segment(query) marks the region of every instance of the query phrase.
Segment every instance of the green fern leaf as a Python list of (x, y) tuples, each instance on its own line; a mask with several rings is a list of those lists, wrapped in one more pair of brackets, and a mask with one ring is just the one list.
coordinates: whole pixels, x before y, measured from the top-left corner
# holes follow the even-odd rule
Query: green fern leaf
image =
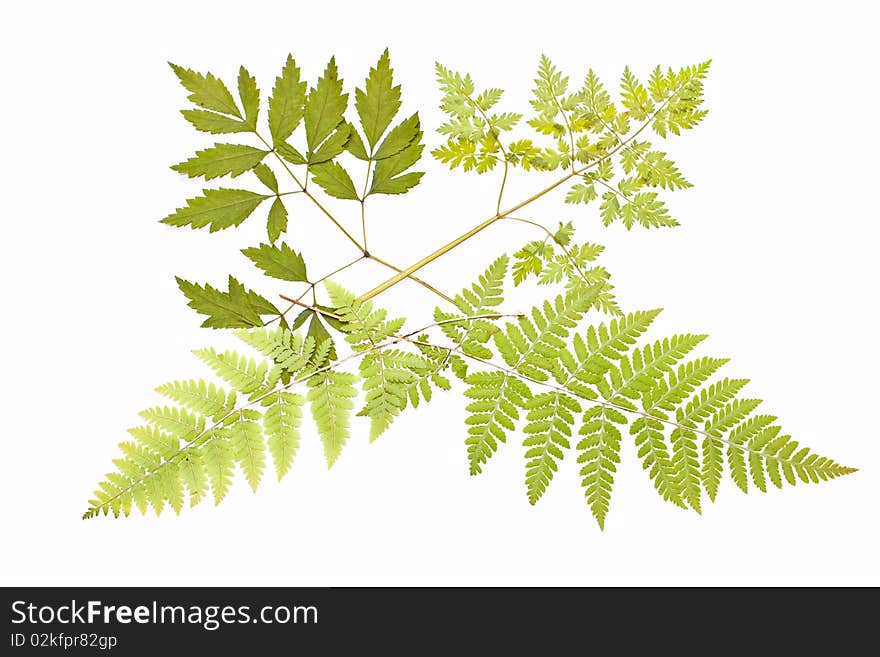
[(264, 361), (257, 361), (232, 351), (221, 353), (216, 352), (213, 348), (194, 351), (195, 355), (208, 365), (218, 376), (226, 381), (239, 392), (249, 395), (252, 400), (270, 391), (266, 382), (268, 364)]
[(358, 395), (354, 386), (358, 377), (353, 374), (329, 370), (314, 375), (308, 380), (309, 390), (307, 396), (312, 414), (317, 426), (319, 435), (324, 447), (325, 458), (329, 468), (337, 460), (349, 436), (350, 428), (350, 415), (354, 405), (353, 399)]
[(583, 424), (578, 432), (583, 436), (575, 448), (580, 452), (577, 462), (583, 464), (580, 473), (587, 502), (600, 528), (604, 529), (605, 519), (609, 509), (615, 475), (619, 461), (621, 433), (617, 425), (626, 424), (626, 418), (618, 411), (605, 405), (594, 405), (583, 414)]
[(223, 500), (232, 484), (235, 465), (235, 460), (233, 450), (225, 433), (220, 430), (215, 430), (199, 451), (199, 455), (202, 462), (212, 490), (215, 504), (219, 504)]
[(212, 418), (217, 421), (232, 412), (236, 403), (236, 391), (227, 391), (213, 383), (208, 383), (203, 380), (190, 380), (172, 382), (157, 387), (156, 391), (174, 401), (198, 413)]
[(233, 424), (228, 430), (230, 446), (234, 456), (252, 489), (256, 491), (265, 469), (265, 446), (260, 422), (261, 414), (248, 408), (241, 412), (241, 419)]
[(466, 420), (469, 434), (466, 443), (471, 476), (482, 472), (482, 467), (497, 449), (497, 442), (506, 442), (506, 431), (515, 431), (515, 423), (519, 418), (519, 409), (526, 409), (528, 401), (533, 395), (529, 387), (518, 378), (503, 372), (476, 372), (468, 375), (465, 380), (469, 387), (464, 393), (466, 397), (474, 400), (465, 407), (470, 414)]
[(536, 395), (527, 403), (528, 413), (526, 418), (528, 423), (522, 430), (527, 436), (522, 445), (528, 448), (525, 454), (526, 461), (526, 484), (529, 502), (534, 505), (544, 493), (558, 467), (557, 462), (563, 459), (564, 454), (563, 449), (570, 449), (570, 439), (574, 422), (574, 414), (582, 412), (581, 406), (573, 397), (557, 391)]
[(276, 400), (265, 411), (263, 415), (263, 425), (267, 438), (268, 448), (272, 456), (278, 480), (282, 479), (289, 470), (299, 446), (300, 435), (299, 430), (302, 414), (301, 406), (306, 402), (301, 395), (279, 391)]

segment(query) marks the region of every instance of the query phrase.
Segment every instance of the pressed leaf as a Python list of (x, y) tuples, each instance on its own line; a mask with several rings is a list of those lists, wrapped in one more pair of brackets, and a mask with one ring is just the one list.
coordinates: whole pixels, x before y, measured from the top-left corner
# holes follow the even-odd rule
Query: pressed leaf
[(190, 300), (188, 305), (199, 313), (209, 317), (201, 324), (205, 328), (244, 328), (264, 325), (260, 315), (273, 314), (280, 314), (278, 310), (264, 298), (256, 293), (248, 290), (230, 275), (228, 282), (228, 291), (223, 291), (206, 284), (202, 286), (177, 277), (177, 283), (184, 295)]
[(267, 165), (260, 163), (255, 166), (253, 170), (258, 179), (274, 193), (277, 194), (279, 190), (277, 179), (274, 173)]
[(355, 157), (364, 161), (369, 161), (370, 157), (366, 150), (362, 139), (356, 129), (354, 129), (349, 123), (350, 133), (349, 139), (346, 145), (346, 149)]
[(171, 167), (174, 170), (186, 175), (191, 178), (201, 176), (208, 180), (226, 175), (237, 176), (252, 169), (260, 163), (267, 153), (267, 151), (244, 145), (222, 143), (197, 152), (194, 156), (187, 160)]
[(374, 154), (374, 159), (383, 159), (395, 155), (408, 146), (421, 136), (419, 116), (414, 114), (392, 129)]
[(331, 58), (322, 77), (318, 81), (315, 87), (311, 89), (306, 100), (304, 115), (307, 145), (310, 152), (314, 152), (317, 148), (339, 125), (343, 119), (343, 114), (347, 106), (348, 95), (342, 92), (342, 81), (338, 78), (338, 74), (335, 58)]
[(204, 75), (169, 62), (172, 69), (178, 77), (183, 86), (190, 92), (188, 99), (195, 104), (206, 109), (234, 116), (241, 119), (241, 114), (231, 94), (223, 82), (210, 73)]
[(285, 142), (277, 143), (275, 147), (277, 153), (285, 160), (293, 164), (299, 165), (308, 163), (306, 159), (299, 151)]
[(343, 122), (338, 129), (319, 147), (317, 151), (310, 155), (310, 164), (315, 164), (324, 162), (334, 158), (345, 150), (345, 146), (349, 139), (351, 131), (351, 126)]
[(397, 176), (411, 167), (420, 159), (424, 146), (416, 141), (395, 155), (376, 162), (370, 193), (400, 194), (407, 191), (417, 185), (424, 173), (409, 173), (401, 176)]
[(281, 74), (276, 80), (269, 102), (269, 128), (273, 143), (276, 147), (291, 135), (303, 117), (307, 86), (306, 82), (300, 80), (300, 70), (296, 65), (294, 60), (289, 54)]
[(239, 72), (238, 82), (239, 94), (245, 113), (245, 121), (252, 130), (256, 130), (257, 121), (259, 110), (259, 90), (257, 86), (256, 79), (250, 75), (248, 71), (242, 66)]
[(252, 131), (250, 126), (242, 120), (231, 118), (227, 116), (204, 110), (181, 110), (181, 114), (198, 130), (214, 134), (228, 134), (246, 132)]
[(313, 177), (314, 182), (323, 188), (326, 193), (337, 198), (343, 199), (358, 200), (359, 197), (355, 187), (349, 175), (342, 166), (335, 162), (326, 162), (312, 167)]
[(275, 242), (281, 234), (287, 231), (288, 213), (286, 207), (283, 203), (280, 198), (276, 198), (271, 207), (268, 216), (267, 231), (270, 242)]
[(242, 253), (268, 276), (283, 280), (301, 282), (308, 282), (305, 263), (301, 255), (282, 242), (280, 245), (260, 244), (259, 246), (243, 249)]
[(162, 223), (178, 227), (190, 226), (194, 229), (208, 226), (211, 233), (212, 232), (239, 225), (252, 214), (255, 209), (269, 196), (245, 190), (222, 188), (203, 191), (203, 196), (188, 199), (186, 207), (177, 209), (174, 213), (161, 220)]
[(381, 56), (376, 66), (371, 68), (363, 90), (358, 88), (355, 93), (355, 105), (367, 142), (372, 150), (399, 110), (401, 103), (401, 87), (393, 85), (393, 72), (391, 68), (388, 50), (386, 49)]

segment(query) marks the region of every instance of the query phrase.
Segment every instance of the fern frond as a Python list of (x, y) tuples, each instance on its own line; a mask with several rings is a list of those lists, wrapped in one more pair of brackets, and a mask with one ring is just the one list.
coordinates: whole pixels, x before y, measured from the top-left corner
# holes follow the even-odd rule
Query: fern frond
[[(463, 289), (454, 299), (454, 303), (466, 318), (496, 312), (497, 307), (503, 302), (503, 284), (507, 271), (509, 260), (505, 253), (495, 260), (484, 273), (480, 275), (475, 283)], [(459, 316), (435, 308), (434, 320), (439, 323), (440, 329), (460, 349), (467, 355), (485, 359), (491, 358), (493, 354), (486, 344), (491, 337), (498, 329), (494, 324), (486, 319), (468, 319), (462, 318), (460, 322), (453, 321)]]
[(360, 372), (366, 397), (365, 406), (358, 412), (358, 416), (367, 416), (371, 418), (370, 438), (371, 442), (386, 430), (396, 416), (406, 407), (410, 394), (414, 393), (418, 395), (418, 386), (429, 366), (426, 360), (417, 354), (394, 349), (385, 349), (370, 353), (361, 360)]
[(585, 412), (579, 433), (584, 436), (577, 445), (577, 449), (580, 453), (576, 462), (584, 464), (580, 471), (585, 496), (592, 512), (600, 528), (604, 529), (605, 518), (609, 509), (615, 473), (620, 460), (619, 456), (621, 439), (621, 433), (618, 426), (626, 423), (626, 418), (618, 411), (605, 405), (594, 405)]
[(276, 400), (266, 410), (263, 415), (263, 425), (267, 439), (268, 448), (272, 457), (279, 482), (289, 470), (299, 447), (302, 407), (306, 398), (294, 393), (278, 391)]
[(570, 439), (575, 419), (574, 414), (582, 412), (581, 405), (571, 396), (558, 391), (554, 391), (535, 396), (526, 404), (529, 410), (526, 418), (528, 423), (522, 430), (527, 436), (522, 445), (528, 448), (525, 454), (526, 461), (526, 485), (530, 503), (535, 505), (545, 491), (558, 467), (557, 461), (561, 461), (564, 456), (563, 449), (570, 449)]
[(196, 412), (216, 420), (228, 414), (236, 407), (236, 391), (227, 391), (213, 383), (208, 383), (203, 380), (190, 380), (172, 382), (157, 387), (156, 391), (170, 399)]
[(506, 442), (506, 431), (515, 431), (515, 424), (519, 419), (519, 409), (526, 409), (528, 401), (533, 395), (530, 389), (522, 380), (505, 372), (475, 372), (467, 375), (466, 382), (470, 387), (464, 393), (466, 397), (474, 400), (466, 406), (468, 431), (466, 442), (471, 475), (482, 473), (482, 467), (498, 448), (497, 442)]
[(323, 443), (325, 458), (330, 468), (339, 456), (349, 436), (350, 428), (350, 415), (354, 405), (353, 399), (358, 395), (354, 385), (359, 378), (351, 373), (328, 370), (314, 375), (308, 380), (309, 389), (307, 397), (312, 415), (316, 423), (320, 439)]
[(260, 421), (262, 417), (259, 412), (249, 409), (245, 409), (241, 411), (240, 419), (227, 428), (230, 446), (234, 456), (252, 489), (256, 491), (265, 469), (265, 448)]
[(220, 354), (212, 348), (194, 351), (195, 355), (208, 365), (218, 376), (226, 381), (240, 393), (248, 395), (253, 399), (270, 391), (267, 385), (266, 376), (270, 366), (264, 361), (259, 362), (230, 350)]

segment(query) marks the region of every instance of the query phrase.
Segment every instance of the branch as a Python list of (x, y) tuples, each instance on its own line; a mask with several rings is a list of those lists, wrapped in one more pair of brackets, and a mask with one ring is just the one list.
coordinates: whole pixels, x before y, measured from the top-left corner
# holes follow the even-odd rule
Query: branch
[(651, 124), (657, 115), (667, 106), (670, 101), (682, 91), (684, 85), (680, 85), (646, 120), (635, 132), (604, 155), (578, 169), (572, 168), (569, 173), (557, 181), (503, 212), (499, 212), (452, 241), (428, 255), (362, 295), (360, 300), (367, 300), (381, 293), (400, 282), (431, 262), (452, 250), (475, 235), (489, 227), (497, 221), (506, 217), (544, 196), (569, 180), (574, 177), (580, 175), (616, 154), (630, 143)]

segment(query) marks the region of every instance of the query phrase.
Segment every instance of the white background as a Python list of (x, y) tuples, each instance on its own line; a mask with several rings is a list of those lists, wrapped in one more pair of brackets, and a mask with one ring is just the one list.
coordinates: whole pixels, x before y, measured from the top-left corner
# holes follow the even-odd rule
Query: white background
[[(313, 3), (214, 2), (182, 3), (15, 3), (5, 7), (2, 25), (2, 271), (3, 291), (2, 554), (2, 584), (234, 585), (487, 584), (879, 584), (877, 377), (877, 163), (876, 21), (867, 3), (687, 3), (539, 3), (517, 12), (510, 3)], [(587, 511), (570, 454), (545, 497), (534, 509), (525, 500), (519, 443), (505, 444), (478, 479), (467, 476), (461, 389), (400, 420), (372, 446), (361, 423), (333, 471), (327, 471), (311, 428), (291, 473), (280, 485), (270, 476), (255, 495), (240, 480), (225, 502), (161, 516), (80, 520), (85, 504), (141, 409), (160, 401), (151, 388), (167, 380), (207, 375), (189, 350), (227, 344), (221, 334), (202, 329), (175, 287), (173, 274), (220, 283), (229, 272), (269, 295), (285, 290), (252, 270), (237, 250), (263, 238), (262, 210), (239, 230), (217, 234), (171, 229), (156, 223), (200, 187), (167, 167), (212, 142), (179, 117), (186, 95), (165, 63), (167, 59), (233, 80), (240, 62), (247, 65), (266, 93), (289, 50), (312, 80), (334, 52), (350, 92), (388, 44), (408, 111), (420, 110), (429, 146), (439, 143), (433, 60), (471, 72), (479, 84), (506, 87), (505, 109), (525, 111), (538, 56), (544, 51), (577, 80), (592, 66), (614, 87), (624, 64), (645, 77), (656, 63), (676, 66), (714, 58), (707, 89), (709, 116), (701, 127), (664, 145), (696, 187), (666, 197), (682, 227), (664, 231), (603, 229), (594, 208), (565, 207), (558, 195), (529, 211), (543, 221), (575, 220), (580, 238), (602, 242), (624, 308), (666, 307), (653, 332), (710, 332), (706, 353), (733, 357), (726, 374), (751, 377), (750, 388), (800, 441), (860, 472), (830, 483), (743, 496), (728, 481), (701, 518), (660, 501), (626, 441), (606, 532), (600, 532)], [(371, 249), (404, 266), (490, 215), (499, 176), (465, 176), (426, 158), (424, 184), (406, 197), (377, 200), (370, 209)], [(421, 272), (439, 287), (455, 292), (498, 255), (536, 236), (524, 226), (497, 226)], [(325, 273), (354, 254), (304, 200), (292, 205), (289, 242), (305, 251), (312, 274)], [(383, 305), (405, 309), (414, 327), (426, 323), (434, 301), (407, 282), (380, 298)], [(388, 274), (369, 262), (340, 281), (363, 292)], [(539, 176), (512, 179), (508, 200), (523, 199), (543, 184)], [(350, 227), (357, 226), (356, 205), (330, 200)]]

